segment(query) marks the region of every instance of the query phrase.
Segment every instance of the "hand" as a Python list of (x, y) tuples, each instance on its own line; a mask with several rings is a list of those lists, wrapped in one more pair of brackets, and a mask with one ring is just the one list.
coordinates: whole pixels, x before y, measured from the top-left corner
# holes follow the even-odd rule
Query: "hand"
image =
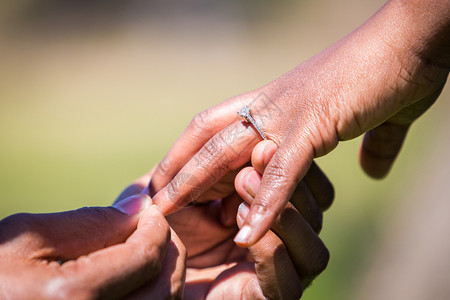
[[(331, 185), (317, 166), (313, 165), (303, 181), (298, 185), (289, 203), (276, 220), (272, 229), (257, 243), (247, 249), (238, 247), (232, 240), (238, 228), (229, 221), (234, 219), (240, 198), (234, 197), (201, 205), (189, 206), (169, 216), (169, 222), (186, 245), (189, 254), (185, 294), (185, 299), (299, 299), (304, 289), (326, 267), (329, 256), (327, 250), (317, 235), (322, 225), (322, 211), (331, 204), (333, 197), (333, 190)], [(247, 203), (240, 203), (237, 220), (240, 227), (249, 211), (248, 203), (252, 202), (262, 177), (253, 168), (249, 167), (242, 170), (236, 178), (236, 189)], [(254, 155), (253, 165), (264, 168), (264, 157)], [(191, 248), (195, 249), (191, 255)]]
[(245, 105), (249, 106), (257, 123), (268, 138), (277, 144), (277, 150), (264, 172), (261, 184), (243, 228), (235, 239), (243, 245), (254, 245), (267, 231), (284, 208), (296, 185), (305, 175), (314, 157), (325, 155), (334, 149), (340, 141), (354, 138), (368, 131), (360, 151), (361, 166), (373, 177), (382, 177), (388, 172), (400, 148), (409, 127), (438, 97), (446, 81), (450, 67), (449, 42), (450, 30), (449, 1), (435, 0), (430, 2), (392, 0), (362, 26), (351, 34), (273, 82), (257, 90), (231, 99), (197, 115), (157, 168), (150, 187), (154, 201), (161, 207), (165, 215), (172, 213), (198, 198), (224, 176), (240, 168), (249, 161), (253, 151), (267, 151), (260, 143), (260, 137), (253, 127), (237, 118), (236, 112)]
[[(173, 287), (165, 283), (178, 277), (179, 282), (183, 279), (185, 266), (180, 258), (173, 254), (181, 242), (172, 236), (172, 243), (169, 227), (159, 208), (153, 204), (147, 195), (135, 195), (124, 200), (113, 207), (90, 207), (68, 212), (45, 214), (16, 214), (0, 221), (0, 298), (15, 299), (87, 299), (106, 298), (111, 299), (120, 298), (139, 288), (148, 290), (150, 286), (154, 295), (182, 294), (183, 284)], [(185, 253), (180, 253), (183, 259)], [(171, 272), (166, 272), (169, 267)]]
[[(247, 249), (236, 246), (232, 238), (237, 231), (236, 214), (241, 203), (237, 220), (240, 227), (249, 205), (241, 204), (244, 198), (249, 204), (253, 201), (253, 197), (258, 188), (261, 178), (258, 172), (263, 172), (276, 147), (272, 142), (266, 141), (269, 152), (255, 152), (252, 158), (253, 168), (244, 168), (236, 177), (236, 191), (229, 176), (204, 193), (201, 202), (184, 208), (167, 217), (170, 225), (182, 240), (188, 252), (186, 285), (184, 295), (185, 299), (214, 299), (218, 298), (247, 299), (269, 298), (298, 299), (305, 287), (326, 267), (329, 256), (328, 251), (317, 235), (322, 226), (322, 212), (331, 205), (334, 195), (333, 187), (321, 170), (313, 163), (305, 178), (297, 187), (289, 203), (273, 226), (273, 231), (269, 231), (259, 243)], [(135, 193), (147, 192), (145, 188), (153, 175), (153, 170), (148, 174), (138, 179), (122, 193), (121, 197), (129, 196)], [(214, 197), (222, 198), (216, 201)]]

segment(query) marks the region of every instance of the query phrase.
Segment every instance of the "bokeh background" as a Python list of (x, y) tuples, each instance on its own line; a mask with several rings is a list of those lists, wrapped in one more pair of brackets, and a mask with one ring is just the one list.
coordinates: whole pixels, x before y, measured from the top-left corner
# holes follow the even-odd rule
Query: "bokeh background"
[[(255, 89), (271, 81), (339, 39), (360, 25), (383, 5), (383, 0), (215, 1), (200, 0), (150, 1), (90, 0), (17, 0), (1, 2), (0, 7), (0, 218), (19, 212), (48, 212), (74, 209), (83, 206), (109, 205), (126, 185), (158, 162), (195, 114), (232, 96)], [(367, 178), (358, 167), (357, 156), (359, 139), (342, 143), (332, 154), (317, 160), (336, 187), (336, 204), (326, 213), (322, 236), (331, 253), (331, 260), (328, 268), (305, 294), (304, 299), (367, 299), (367, 291), (375, 295), (377, 288), (369, 288), (376, 280), (377, 269), (386, 264), (383, 255), (401, 257), (400, 246), (386, 251), (391, 240), (398, 240), (392, 233), (400, 219), (410, 220), (405, 214), (405, 208), (436, 198), (446, 198), (445, 183), (432, 186), (436, 179), (448, 178), (448, 162), (445, 156), (450, 147), (446, 144), (450, 93), (447, 87), (437, 104), (415, 124), (394, 169), (386, 180), (376, 181)], [(421, 224), (435, 222), (433, 218), (421, 218), (420, 210), (414, 221)], [(401, 278), (387, 264), (388, 274), (401, 282)], [(414, 250), (414, 245), (405, 249)]]

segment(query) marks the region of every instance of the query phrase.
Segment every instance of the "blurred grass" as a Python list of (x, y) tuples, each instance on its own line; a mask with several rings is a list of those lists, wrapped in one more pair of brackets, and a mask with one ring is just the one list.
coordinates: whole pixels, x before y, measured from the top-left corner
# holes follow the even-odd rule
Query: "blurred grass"
[[(207, 16), (199, 22), (198, 17), (155, 18), (151, 20), (125, 23), (108, 30), (88, 31), (78, 34), (64, 34), (45, 31), (36, 33), (32, 30), (4, 30), (1, 37), (0, 104), (0, 218), (19, 212), (47, 212), (74, 209), (82, 206), (109, 205), (126, 185), (158, 162), (195, 114), (234, 95), (254, 89), (272, 80), (357, 27), (380, 7), (384, 1), (345, 1), (337, 3), (322, 0), (291, 3), (259, 20), (226, 22)], [(395, 208), (395, 200), (415, 173), (413, 162), (418, 158), (426, 158), (427, 149), (435, 137), (429, 134), (439, 123), (445, 109), (434, 108), (417, 122), (390, 177), (383, 181), (371, 181), (361, 171), (357, 162), (357, 150), (359, 139), (343, 143), (329, 155), (317, 160), (336, 187), (335, 205), (326, 213), (322, 236), (331, 253), (331, 260), (328, 268), (306, 293), (304, 299), (348, 299), (354, 285), (367, 263), (366, 253), (375, 247), (381, 233), (380, 226)], [(436, 106), (447, 108), (442, 100)], [(442, 98), (449, 98), (447, 90)]]

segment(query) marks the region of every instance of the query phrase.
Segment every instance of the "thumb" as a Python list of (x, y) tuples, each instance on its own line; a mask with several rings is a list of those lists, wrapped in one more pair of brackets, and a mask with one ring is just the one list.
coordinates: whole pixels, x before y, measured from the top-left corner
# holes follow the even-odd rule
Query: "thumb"
[[(112, 207), (85, 207), (77, 210), (58, 213), (42, 214), (20, 214), (9, 217), (3, 223), (9, 226), (5, 230), (16, 228), (10, 232), (8, 240), (14, 238), (18, 242), (26, 243), (23, 248), (27, 250), (25, 255), (29, 255), (32, 251), (35, 258), (44, 258), (48, 260), (71, 260), (109, 246), (123, 242), (135, 231), (142, 211), (151, 204), (151, 198), (147, 195), (139, 194), (124, 199)], [(34, 249), (29, 246), (33, 245)]]

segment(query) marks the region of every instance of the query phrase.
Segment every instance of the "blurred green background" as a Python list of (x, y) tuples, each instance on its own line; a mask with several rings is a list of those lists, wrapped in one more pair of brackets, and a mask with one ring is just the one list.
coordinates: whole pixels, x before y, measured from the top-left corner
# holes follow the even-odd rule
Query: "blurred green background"
[[(157, 163), (196, 113), (230, 97), (259, 87), (276, 78), (353, 30), (384, 4), (382, 0), (252, 1), (146, 1), (94, 1), (19, 0), (1, 3), (0, 13), (0, 218), (19, 212), (48, 212), (74, 209), (83, 206), (109, 205), (125, 186)], [(435, 140), (448, 107), (448, 87), (436, 105), (413, 127), (400, 157), (390, 176), (381, 182), (368, 179), (359, 168), (357, 160), (358, 140), (342, 143), (333, 153), (317, 160), (336, 187), (335, 205), (326, 213), (322, 236), (331, 253), (331, 260), (328, 268), (306, 293), (304, 299), (348, 299), (370, 260), (370, 256), (384, 232), (384, 225), (399, 207), (402, 192), (414, 176), (425, 176), (417, 171), (417, 163), (428, 159), (427, 153)]]

